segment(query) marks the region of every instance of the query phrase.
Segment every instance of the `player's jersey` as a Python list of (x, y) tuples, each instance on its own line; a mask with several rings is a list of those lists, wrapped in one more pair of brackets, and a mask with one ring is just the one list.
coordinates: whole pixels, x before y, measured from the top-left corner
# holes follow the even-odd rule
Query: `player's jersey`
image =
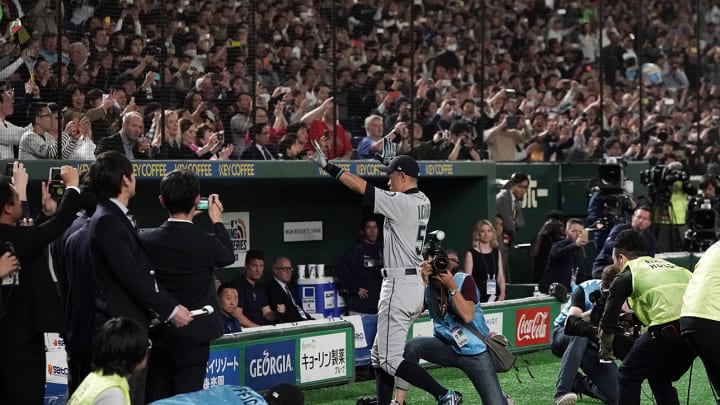
[(401, 268), (420, 267), (423, 260), (421, 255), (430, 216), (431, 203), (425, 194), (415, 189), (407, 193), (389, 191), (377, 188), (375, 190), (374, 213), (385, 215), (384, 230), (383, 236), (384, 240), (384, 268)]

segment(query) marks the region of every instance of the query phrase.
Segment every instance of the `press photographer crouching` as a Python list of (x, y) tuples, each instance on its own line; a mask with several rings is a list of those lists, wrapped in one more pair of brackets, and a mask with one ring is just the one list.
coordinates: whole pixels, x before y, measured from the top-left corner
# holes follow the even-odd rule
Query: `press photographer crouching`
[[(561, 359), (555, 394), (554, 404), (573, 404), (577, 399), (577, 394), (583, 394), (600, 400), (607, 404), (615, 404), (617, 399), (617, 366), (613, 363), (600, 363), (598, 352), (597, 327), (603, 311), (608, 287), (615, 278), (618, 272), (617, 268), (611, 265), (606, 267), (602, 273), (602, 279), (592, 279), (579, 284), (574, 290), (571, 297), (555, 320), (551, 343), (551, 351)], [(580, 367), (585, 374), (578, 372)]]
[(650, 205), (652, 212), (653, 232), (658, 240), (658, 252), (671, 252), (680, 251), (683, 247), (683, 240), (680, 229), (685, 225), (686, 213), (686, 202), (689, 195), (695, 195), (695, 188), (688, 175), (683, 169), (682, 163), (674, 161), (665, 165), (657, 165), (645, 171), (640, 173), (640, 182), (648, 188), (646, 199)]
[[(430, 241), (426, 246), (426, 260), (422, 266), (422, 277), (426, 284), (425, 303), (433, 323), (434, 337), (416, 337), (406, 343), (404, 355), (405, 359), (417, 363), (421, 359), (446, 367), (460, 368), (471, 380), (484, 404), (507, 404), (507, 400), (501, 389), (494, 364), (486, 345), (478, 335), (486, 337), (491, 336), (479, 301), (480, 294), (472, 276), (461, 271), (456, 271), (459, 266), (456, 252), (443, 250), (438, 239), (444, 236), (441, 230), (429, 234)], [(477, 403), (474, 399), (468, 403)]]
[(720, 199), (718, 199), (717, 194), (720, 184), (716, 177), (705, 175), (699, 184), (700, 195), (689, 198), (687, 205), (686, 222), (688, 229), (685, 234), (685, 249), (690, 251), (699, 252), (707, 250), (714, 242), (718, 240), (718, 220), (720, 220)]
[(636, 340), (618, 368), (618, 404), (640, 404), (642, 382), (647, 379), (658, 404), (679, 404), (678, 393), (671, 384), (679, 379), (691, 366), (695, 356), (685, 340), (681, 339), (679, 322), (684, 293), (692, 274), (686, 269), (664, 260), (645, 256), (645, 240), (638, 230), (625, 230), (617, 236), (613, 252), (614, 264), (621, 270), (611, 285), (600, 325), (600, 361), (612, 361), (616, 359), (613, 349), (613, 344), (618, 327), (621, 308), (626, 300), (640, 322), (649, 329)]

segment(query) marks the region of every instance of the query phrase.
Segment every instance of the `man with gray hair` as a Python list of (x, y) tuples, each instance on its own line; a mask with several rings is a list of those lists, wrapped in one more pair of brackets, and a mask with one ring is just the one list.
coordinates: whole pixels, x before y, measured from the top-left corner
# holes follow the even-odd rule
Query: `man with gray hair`
[(95, 152), (96, 156), (107, 151), (116, 151), (122, 153), (130, 160), (139, 159), (149, 159), (150, 142), (149, 139), (143, 136), (144, 130), (143, 117), (137, 112), (129, 112), (124, 115), (122, 119), (122, 127), (119, 132), (111, 136), (101, 139), (97, 144)]
[(381, 139), (383, 135), (383, 118), (378, 115), (371, 115), (365, 118), (364, 125), (366, 132), (366, 137), (362, 139), (357, 149), (358, 157), (360, 159), (373, 159), (374, 157), (371, 147), (373, 144)]

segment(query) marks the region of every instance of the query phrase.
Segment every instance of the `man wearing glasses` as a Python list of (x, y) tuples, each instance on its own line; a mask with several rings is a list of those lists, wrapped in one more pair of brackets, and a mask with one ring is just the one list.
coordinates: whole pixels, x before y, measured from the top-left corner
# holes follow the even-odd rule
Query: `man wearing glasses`
[[(20, 140), (19, 153), (19, 160), (26, 160), (49, 159), (70, 159), (78, 144), (77, 142), (81, 132), (74, 130), (68, 131), (74, 135), (70, 135), (64, 130), (61, 135), (61, 140), (62, 156), (58, 156), (58, 141), (55, 135), (58, 123), (58, 114), (52, 111), (48, 103), (40, 102), (32, 102), (28, 110), (28, 117), (31, 123), (32, 128), (23, 134)], [(78, 124), (72, 122), (67, 125), (69, 126)]]
[(269, 282), (267, 293), (270, 306), (277, 318), (277, 323), (297, 322), (312, 319), (302, 308), (302, 303), (298, 298), (297, 294), (290, 285), (293, 267), (290, 260), (285, 257), (278, 257), (275, 261), (273, 267), (273, 280)]
[(7, 118), (13, 115), (14, 111), (14, 90), (10, 84), (4, 81), (0, 81), (0, 160), (11, 160), (15, 158), (16, 154), (14, 148), (19, 144), (22, 134), (30, 130), (30, 126), (26, 128), (17, 126), (7, 121)]

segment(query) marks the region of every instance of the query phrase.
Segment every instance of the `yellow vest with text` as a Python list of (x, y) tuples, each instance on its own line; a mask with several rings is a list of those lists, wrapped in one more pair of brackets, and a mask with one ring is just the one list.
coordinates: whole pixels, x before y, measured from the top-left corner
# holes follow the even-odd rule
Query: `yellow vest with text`
[(687, 200), (687, 195), (683, 190), (683, 181), (675, 181), (671, 187), (670, 203), (668, 207), (660, 207), (656, 208), (654, 222), (661, 224), (684, 225), (686, 220)]
[(694, 317), (716, 321), (720, 322), (720, 279), (720, 269), (718, 269), (718, 263), (720, 263), (720, 243), (715, 243), (704, 253), (696, 265), (694, 272), (683, 297), (682, 316)]
[(102, 371), (91, 372), (86, 378), (85, 378), (69, 400), (66, 405), (92, 405), (101, 394), (108, 389), (113, 388), (119, 388), (122, 392), (127, 405), (131, 404), (127, 379), (116, 374), (110, 375), (102, 375)]
[(632, 271), (632, 293), (628, 300), (629, 305), (635, 312), (639, 320), (646, 326), (654, 326), (674, 321), (680, 318), (682, 303), (682, 297), (693, 273), (668, 261), (647, 256), (643, 256), (630, 261), (626, 265)]

